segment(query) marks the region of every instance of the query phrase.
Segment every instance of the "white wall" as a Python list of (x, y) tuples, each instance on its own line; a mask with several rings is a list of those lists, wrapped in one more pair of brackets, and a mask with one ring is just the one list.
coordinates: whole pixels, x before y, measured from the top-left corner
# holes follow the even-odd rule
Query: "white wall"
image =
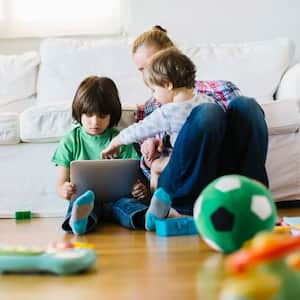
[[(224, 1), (220, 0), (175, 0), (171, 1), (163, 0), (127, 0), (129, 4), (126, 20), (125, 31), (131, 36), (135, 36), (144, 31), (149, 29), (155, 24), (159, 24), (167, 28), (170, 36), (175, 40), (185, 41), (208, 42), (218, 42), (249, 41), (271, 39), (280, 36), (288, 36), (296, 42), (297, 46), (297, 51), (296, 58), (300, 61), (300, 20), (299, 16), (300, 8), (300, 0), (228, 0)], [(19, 53), (26, 50), (34, 49), (38, 49), (39, 39), (0, 40), (0, 53)]]
[(153, 0), (149, 1), (143, 0), (131, 0), (130, 16), (128, 27), (129, 33), (135, 35), (150, 28), (155, 24), (159, 24), (168, 29), (169, 35), (175, 39), (180, 40), (204, 42), (249, 41), (271, 39), (280, 36), (288, 36), (297, 43), (297, 60), (300, 60), (300, 0), (225, 0), (177, 0), (169, 1)]

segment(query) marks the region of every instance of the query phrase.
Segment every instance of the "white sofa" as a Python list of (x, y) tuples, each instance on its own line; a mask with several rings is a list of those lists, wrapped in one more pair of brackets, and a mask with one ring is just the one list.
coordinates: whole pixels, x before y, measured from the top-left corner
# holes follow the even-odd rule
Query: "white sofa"
[[(70, 107), (74, 93), (79, 83), (84, 77), (94, 74), (109, 76), (117, 82), (124, 111), (121, 127), (133, 121), (133, 111), (137, 103), (142, 103), (150, 96), (131, 60), (130, 47), (127, 40), (65, 39), (47, 39), (42, 41), (39, 53), (32, 52), (19, 55), (0, 55), (0, 217), (11, 217), (16, 210), (31, 210), (35, 216), (60, 216), (64, 214), (67, 203), (57, 197), (55, 189), (56, 171), (50, 160), (58, 141), (72, 126)], [(202, 80), (209, 79), (223, 79), (230, 80), (239, 86), (244, 95), (254, 97), (264, 107), (270, 135), (267, 165), (271, 190), (276, 201), (280, 201), (300, 199), (300, 118), (298, 102), (300, 94), (300, 65), (294, 62), (294, 44), (289, 40), (284, 38), (268, 41), (230, 44), (183, 44), (178, 46), (192, 58), (198, 69), (197, 78)]]

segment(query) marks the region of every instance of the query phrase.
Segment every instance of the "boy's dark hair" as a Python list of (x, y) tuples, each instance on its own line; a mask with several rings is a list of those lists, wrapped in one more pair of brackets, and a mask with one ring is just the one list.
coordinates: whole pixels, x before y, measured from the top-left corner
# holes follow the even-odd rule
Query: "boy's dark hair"
[(121, 117), (121, 105), (119, 97), (117, 88), (115, 84), (111, 79), (106, 77), (90, 76), (83, 80), (80, 84), (75, 94), (74, 99), (72, 105), (72, 116), (74, 121), (81, 124), (81, 115), (85, 113), (87, 114), (92, 113), (98, 113), (100, 117), (103, 117), (110, 114), (110, 121), (109, 128), (117, 125)]
[(145, 69), (144, 74), (143, 73), (146, 84), (150, 84), (160, 86), (164, 86), (164, 84), (170, 82), (173, 84), (173, 88), (179, 88), (184, 87), (189, 88), (193, 88), (195, 84), (195, 80), (196, 68), (194, 64), (191, 59), (182, 53), (176, 48), (172, 47), (165, 50), (160, 51), (154, 55), (149, 64)]

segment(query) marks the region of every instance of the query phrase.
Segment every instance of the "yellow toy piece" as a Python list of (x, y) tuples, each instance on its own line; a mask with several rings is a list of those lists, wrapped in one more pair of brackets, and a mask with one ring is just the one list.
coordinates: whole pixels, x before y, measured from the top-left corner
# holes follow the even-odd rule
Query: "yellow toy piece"
[(74, 242), (72, 243), (74, 247), (74, 248), (78, 248), (89, 249), (93, 249), (91, 250), (95, 249), (95, 245), (91, 243), (79, 242)]

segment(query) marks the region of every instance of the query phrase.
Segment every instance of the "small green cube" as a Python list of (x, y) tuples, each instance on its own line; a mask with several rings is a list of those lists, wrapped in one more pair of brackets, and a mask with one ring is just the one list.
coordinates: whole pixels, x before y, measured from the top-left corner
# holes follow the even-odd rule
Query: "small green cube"
[(15, 211), (15, 219), (18, 220), (27, 220), (32, 218), (32, 216), (31, 211)]

